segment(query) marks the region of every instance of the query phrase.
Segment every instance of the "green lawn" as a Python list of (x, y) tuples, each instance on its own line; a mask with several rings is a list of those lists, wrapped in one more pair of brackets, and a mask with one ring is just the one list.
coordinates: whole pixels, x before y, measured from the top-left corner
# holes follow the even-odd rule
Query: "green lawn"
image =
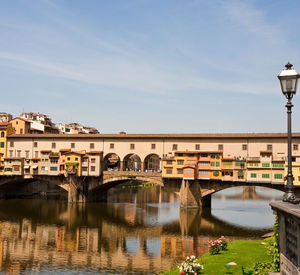
[[(246, 269), (252, 266), (257, 262), (264, 262), (271, 261), (271, 257), (268, 255), (266, 246), (261, 244), (267, 240), (258, 240), (254, 241), (244, 240), (240, 240), (232, 242), (228, 246), (228, 251), (222, 251), (221, 254), (215, 255), (211, 255), (208, 253), (199, 258), (204, 266), (204, 269), (201, 274), (213, 275), (236, 274), (242, 275), (242, 266)], [(164, 273), (164, 275), (179, 275), (180, 271), (176, 268)], [(224, 265), (230, 262), (234, 262), (237, 263), (237, 266), (231, 266), (228, 271)]]

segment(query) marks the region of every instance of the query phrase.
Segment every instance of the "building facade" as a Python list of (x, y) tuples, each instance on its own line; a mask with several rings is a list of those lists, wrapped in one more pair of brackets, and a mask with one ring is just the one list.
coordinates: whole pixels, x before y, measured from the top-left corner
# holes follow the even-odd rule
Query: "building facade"
[[(61, 162), (64, 155), (61, 151), (77, 153), (85, 152), (80, 161), (81, 173), (83, 173), (83, 158), (91, 152), (103, 152), (104, 167), (108, 169), (144, 171), (148, 170), (162, 172), (163, 178), (191, 178), (230, 181), (253, 181), (282, 183), (284, 179), (284, 165), (287, 153), (287, 139), (286, 134), (276, 133), (262, 134), (257, 134), (100, 134), (90, 135), (86, 134), (72, 135), (32, 135), (28, 134), (18, 135), (12, 135), (7, 138), (8, 142), (7, 153), (8, 158), (16, 158), (35, 161), (42, 158), (43, 152), (49, 151), (53, 154), (60, 154)], [(293, 155), (299, 155), (300, 133), (293, 133)], [(114, 160), (111, 166), (104, 164), (113, 159)], [(60, 158), (58, 161), (60, 166)]]

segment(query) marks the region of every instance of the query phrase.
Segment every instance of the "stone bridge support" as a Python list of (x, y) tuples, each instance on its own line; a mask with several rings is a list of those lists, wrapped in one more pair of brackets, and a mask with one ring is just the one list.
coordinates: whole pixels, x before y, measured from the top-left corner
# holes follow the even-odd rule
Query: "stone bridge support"
[(201, 195), (201, 190), (200, 185), (197, 180), (187, 180), (183, 179), (182, 182), (180, 190), (180, 204), (181, 208), (199, 208), (202, 206)]

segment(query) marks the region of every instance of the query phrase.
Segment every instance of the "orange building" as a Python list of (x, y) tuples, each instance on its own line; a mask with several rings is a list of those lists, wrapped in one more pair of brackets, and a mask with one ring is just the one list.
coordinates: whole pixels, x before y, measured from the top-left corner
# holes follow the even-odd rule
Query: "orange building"
[(26, 134), (30, 133), (31, 122), (25, 119), (19, 117), (12, 119), (10, 122), (14, 131), (15, 134)]

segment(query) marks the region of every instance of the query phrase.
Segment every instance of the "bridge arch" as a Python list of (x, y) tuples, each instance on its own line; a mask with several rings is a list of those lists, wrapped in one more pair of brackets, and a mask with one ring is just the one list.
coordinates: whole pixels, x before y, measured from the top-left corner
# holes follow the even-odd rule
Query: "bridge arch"
[(110, 170), (120, 170), (120, 157), (115, 153), (108, 153), (104, 158), (104, 169), (105, 171)]
[(153, 153), (148, 155), (147, 155), (144, 160), (144, 171), (146, 172), (150, 171), (151, 172), (159, 172), (161, 169), (161, 157), (160, 159), (159, 155)]
[(276, 190), (283, 191), (284, 193), (284, 185), (274, 184), (273, 184), (266, 182), (245, 182), (237, 184), (236, 182), (226, 182), (222, 181), (218, 182), (200, 181), (199, 181), (201, 188), (202, 198), (213, 195), (214, 194), (220, 191), (233, 187), (247, 187), (251, 186), (264, 187)]
[(136, 154), (132, 153), (127, 155), (126, 155), (123, 160), (123, 171), (141, 171), (142, 169), (142, 163), (141, 158)]

